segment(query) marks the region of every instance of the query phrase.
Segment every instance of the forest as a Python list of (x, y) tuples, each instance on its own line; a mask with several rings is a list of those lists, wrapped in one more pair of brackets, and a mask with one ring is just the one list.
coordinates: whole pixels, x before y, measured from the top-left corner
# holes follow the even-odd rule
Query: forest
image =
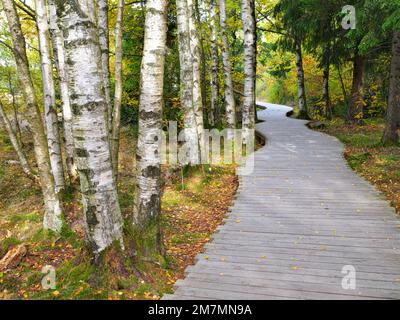
[[(263, 133), (260, 126), (274, 128), (268, 115), (275, 105), (292, 107), (287, 121), (303, 121), (318, 137), (327, 135), (342, 143), (346, 165), (382, 193), (383, 199), (393, 211), (394, 242), (399, 237), (400, 187), (400, 0), (17, 0), (0, 0), (0, 299), (35, 299), (156, 300), (174, 294), (174, 283), (181, 281), (200, 255), (206, 261), (215, 259), (204, 252), (223, 223), (239, 226), (250, 221), (255, 225), (262, 222), (229, 215), (232, 205), (245, 192), (247, 176), (263, 178), (268, 169), (268, 150), (276, 152), (274, 137)], [(397, 274), (392, 294), (399, 299), (399, 255), (396, 251), (391, 273)], [(311, 206), (324, 206), (326, 191), (317, 197), (309, 192)], [(323, 158), (332, 148), (323, 144), (314, 153), (328, 164), (333, 159)], [(307, 163), (299, 158), (290, 164), (298, 177)], [(342, 195), (340, 188), (336, 196), (350, 203), (367, 201), (351, 198), (355, 191)], [(243, 282), (238, 290), (244, 297), (258, 285)], [(249, 213), (253, 205), (242, 197), (240, 208)], [(272, 187), (272, 195), (284, 205), (289, 202)], [(272, 202), (263, 199), (259, 210), (268, 213)], [(290, 128), (283, 125), (277, 129), (282, 136), (290, 135)], [(285, 144), (294, 155), (302, 147)], [(297, 182), (292, 189), (301, 190), (307, 185)], [(279, 179), (285, 182), (290, 174), (285, 171)], [(258, 150), (265, 150), (267, 156), (257, 158)], [(364, 187), (361, 196), (369, 196), (370, 189)], [(278, 156), (277, 162), (289, 160), (289, 156)], [(220, 264), (230, 257), (215, 257)], [(291, 273), (303, 268), (290, 265)], [(251, 163), (250, 169), (240, 171), (246, 163)], [(215, 271), (220, 278), (230, 273)], [(257, 263), (270, 255), (260, 254)], [(187, 290), (183, 297), (195, 297)], [(355, 222), (347, 227), (362, 228)], [(325, 169), (314, 167), (311, 172)], [(239, 285), (226, 281), (225, 285)]]

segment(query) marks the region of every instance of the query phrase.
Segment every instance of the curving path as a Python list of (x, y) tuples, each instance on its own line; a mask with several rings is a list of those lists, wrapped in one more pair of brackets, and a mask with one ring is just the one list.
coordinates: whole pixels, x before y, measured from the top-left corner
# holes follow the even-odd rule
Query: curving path
[[(175, 295), (164, 296), (164, 299), (315, 299), (400, 299), (400, 221), (388, 203), (371, 185), (348, 168), (342, 155), (343, 146), (337, 139), (308, 129), (303, 121), (287, 118), (286, 114), (291, 108), (276, 105), (259, 103), (268, 109), (259, 113), (259, 118), (266, 121), (257, 125), (258, 131), (268, 137), (267, 146), (255, 153), (255, 169), (253, 175), (240, 177), (240, 186), (237, 198), (224, 224), (215, 235), (203, 254), (199, 255), (196, 264), (187, 269), (187, 277), (177, 282)], [(350, 272), (356, 271), (356, 289), (344, 289), (342, 285), (343, 277)]]

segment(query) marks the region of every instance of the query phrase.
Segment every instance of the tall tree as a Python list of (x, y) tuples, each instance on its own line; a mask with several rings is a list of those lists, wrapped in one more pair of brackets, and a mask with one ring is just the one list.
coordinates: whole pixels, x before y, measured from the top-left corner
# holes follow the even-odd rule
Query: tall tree
[(120, 134), (121, 111), (122, 91), (122, 58), (123, 54), (122, 45), (123, 24), (124, 6), (124, 0), (118, 0), (118, 7), (116, 24), (115, 29), (115, 89), (114, 104), (112, 122), (112, 137), (111, 142), (112, 150), (112, 159), (114, 175), (116, 182), (118, 181), (119, 144)]
[(163, 96), (164, 67), (166, 50), (167, 18), (166, 14), (167, 8), (167, 0), (148, 0), (146, 4), (147, 12), (146, 10), (144, 45), (143, 56), (141, 68), (141, 90), (139, 110), (139, 135), (137, 149), (137, 183), (136, 196), (134, 215), (134, 225), (142, 230), (149, 222), (158, 220), (160, 215), (161, 181), (161, 169), (160, 164), (161, 160), (160, 135), (162, 128)]
[(180, 100), (184, 115), (185, 137), (186, 145), (191, 148), (187, 153), (187, 162), (194, 164), (199, 164), (200, 162), (199, 135), (197, 129), (196, 115), (193, 104), (194, 92), (193, 79), (194, 81), (193, 64), (193, 58), (191, 50), (191, 42), (189, 24), (189, 13), (187, 0), (176, 0), (178, 32), (179, 57), (180, 63)]
[(219, 79), (218, 75), (219, 69), (219, 61), (218, 38), (218, 24), (217, 7), (216, 0), (210, 0), (210, 27), (211, 35), (210, 39), (211, 53), (211, 100), (211, 106), (210, 111), (208, 116), (209, 124), (213, 126), (220, 123), (219, 95)]
[(353, 58), (353, 78), (347, 117), (350, 122), (358, 123), (362, 121), (363, 117), (364, 101), (364, 85), (365, 61), (365, 57), (359, 54), (357, 49), (355, 54)]
[(244, 86), (244, 99), (242, 116), (242, 120), (244, 132), (244, 138), (247, 142), (248, 136), (248, 129), (255, 129), (255, 104), (256, 96), (255, 98), (256, 70), (256, 40), (255, 36), (256, 30), (256, 24), (254, 12), (255, 7), (253, 0), (241, 0), (242, 10), (242, 18), (244, 37), (244, 75), (245, 79)]
[(109, 58), (109, 38), (108, 15), (108, 0), (97, 0), (97, 19), (98, 37), (100, 45), (101, 51), (101, 67), (102, 75), (105, 97), (107, 104), (107, 112), (108, 120), (107, 125), (111, 134), (112, 126), (112, 115), (113, 111), (112, 106), (110, 88), (110, 81)]
[(226, 0), (219, 0), (220, 25), (222, 42), (222, 54), (224, 70), (225, 82), (225, 99), (226, 119), (226, 123), (228, 128), (234, 129), (236, 125), (236, 109), (234, 95), (232, 78), (231, 71), (231, 64), (230, 59), (229, 46), (227, 34), (226, 11)]
[(189, 25), (190, 47), (191, 51), (193, 70), (193, 108), (194, 110), (200, 149), (200, 153), (204, 151), (205, 142), (204, 131), (203, 108), (202, 90), (201, 85), (202, 85), (201, 66), (201, 50), (199, 40), (198, 31), (196, 27), (196, 13), (194, 5), (193, 0), (187, 0), (187, 4), (188, 12), (187, 10)]
[(58, 26), (57, 22), (56, 7), (55, 0), (48, 0), (49, 10), (50, 28), (52, 36), (52, 41), (53, 48), (56, 48), (55, 52), (57, 55), (57, 62), (56, 66), (60, 85), (60, 89), (62, 105), (63, 123), (66, 158), (67, 167), (69, 176), (72, 181), (76, 180), (78, 174), (74, 154), (74, 146), (72, 126), (72, 113), (70, 101), (67, 75), (66, 70), (63, 36)]
[(51, 48), (49, 28), (46, 4), (44, 0), (35, 0), (36, 14), (36, 19), (39, 37), (39, 45), (41, 62), (43, 89), (44, 107), (47, 138), (49, 149), (51, 167), (54, 176), (56, 192), (63, 190), (65, 186), (63, 165), (61, 151), (60, 137), (58, 125), (58, 120), (56, 106), (55, 90), (53, 76), (53, 67), (51, 59)]
[(83, 209), (86, 225), (86, 237), (96, 257), (116, 240), (122, 241), (122, 219), (116, 187), (113, 176), (107, 121), (107, 101), (105, 97), (101, 66), (101, 52), (97, 33), (94, 0), (80, 2), (72, 1), (65, 2), (57, 1), (57, 14), (60, 27), (64, 35), (65, 52), (66, 56), (68, 81), (72, 108), (74, 141), (76, 158), (80, 179), (83, 204)]
[(384, 133), (382, 141), (385, 144), (395, 144), (399, 142), (399, 137), (398, 130), (400, 127), (400, 32), (396, 30), (393, 32), (392, 49), (391, 69), (390, 74), (390, 86), (388, 108), (386, 118), (386, 124)]
[(17, 14), (14, 2), (11, 0), (2, 0), (4, 12), (5, 12), (11, 35), (13, 46), (13, 51), (16, 63), (18, 76), (21, 86), (27, 108), (27, 115), (33, 138), (35, 155), (39, 173), (40, 182), (44, 199), (45, 211), (43, 225), (45, 229), (50, 229), (57, 232), (61, 230), (62, 224), (62, 211), (59, 196), (55, 191), (55, 187), (54, 178), (52, 174), (46, 136), (45, 135), (41, 114), (36, 100), (34, 88), (31, 76), (29, 70), (29, 64), (26, 53), (26, 46), (25, 39), (22, 32), (19, 18)]
[(25, 155), (19, 142), (16, 134), (13, 129), (10, 121), (9, 120), (3, 107), (2, 101), (0, 99), (0, 117), (3, 121), (7, 132), (13, 147), (16, 152), (20, 164), (25, 174), (30, 178), (36, 181), (38, 179), (37, 178), (33, 172)]

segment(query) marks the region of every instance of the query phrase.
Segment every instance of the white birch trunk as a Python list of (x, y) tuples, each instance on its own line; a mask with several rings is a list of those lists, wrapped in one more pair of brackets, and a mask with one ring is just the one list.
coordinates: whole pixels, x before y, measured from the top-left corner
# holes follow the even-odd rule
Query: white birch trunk
[(112, 113), (113, 113), (111, 100), (110, 87), (110, 81), (109, 58), (109, 39), (108, 16), (108, 0), (97, 0), (97, 4), (98, 14), (97, 19), (98, 35), (101, 51), (101, 65), (103, 84), (106, 102), (107, 104), (107, 121), (108, 129), (111, 134), (112, 126)]
[(44, 106), (47, 138), (49, 149), (51, 167), (54, 176), (56, 192), (59, 192), (65, 188), (63, 165), (62, 160), (60, 139), (56, 106), (55, 90), (53, 76), (53, 68), (51, 58), (51, 49), (49, 27), (45, 1), (43, 0), (35, 0), (36, 14), (36, 20), (38, 28), (42, 75)]
[(226, 123), (228, 128), (234, 129), (236, 126), (236, 110), (231, 72), (231, 66), (228, 40), (226, 32), (226, 0), (219, 0), (220, 21), (221, 33), (222, 43), (223, 41), (222, 50), (222, 54), (224, 70), (225, 80), (225, 99), (226, 119)]
[(3, 120), (7, 132), (14, 149), (16, 152), (21, 166), (25, 174), (30, 178), (36, 181), (38, 179), (37, 178), (32, 171), (32, 170), (22, 149), (15, 132), (14, 131), (10, 122), (3, 108), (2, 102), (0, 100), (0, 116)]
[(209, 117), (208, 115), (210, 125), (214, 126), (220, 122), (219, 97), (219, 81), (218, 77), (219, 65), (218, 37), (218, 26), (217, 7), (216, 0), (210, 0), (210, 23), (211, 39), (210, 37), (211, 45), (210, 43), (211, 49), (211, 106)]
[(93, 0), (78, 2), (67, 2), (57, 1), (57, 13), (60, 27), (64, 35), (64, 43), (67, 65), (68, 80), (72, 110), (74, 140), (76, 160), (80, 178), (84, 213), (86, 225), (86, 237), (95, 255), (103, 251), (116, 240), (122, 241), (122, 218), (116, 188), (113, 177), (107, 121), (107, 102), (105, 98), (101, 73), (101, 56), (94, 14), (94, 4)]
[(137, 150), (137, 181), (136, 196), (134, 215), (134, 225), (140, 228), (144, 228), (148, 222), (159, 217), (160, 211), (161, 183), (160, 178), (161, 169), (160, 164), (161, 159), (160, 138), (162, 127), (163, 91), (164, 68), (166, 45), (167, 23), (166, 10), (167, 12), (167, 0), (148, 0), (146, 4), (147, 10), (145, 25), (144, 50), (141, 69), (141, 90), (139, 112), (139, 136)]
[(118, 0), (118, 6), (117, 19), (115, 29), (115, 87), (114, 106), (112, 120), (112, 131), (111, 146), (113, 169), (114, 173), (115, 181), (118, 181), (119, 142), (120, 136), (121, 105), (122, 95), (122, 54), (123, 56), (122, 47), (122, 33), (124, 4), (124, 0)]
[(255, 128), (255, 80), (256, 76), (255, 72), (256, 68), (255, 64), (256, 60), (256, 44), (255, 33), (256, 27), (254, 17), (254, 7), (251, 0), (241, 0), (242, 8), (242, 17), (244, 37), (244, 97), (242, 117), (243, 133), (243, 137), (245, 141), (251, 136), (248, 131)]
[(193, 59), (191, 51), (191, 46), (189, 24), (189, 20), (187, 0), (176, 0), (179, 48), (180, 68), (180, 99), (181, 105), (184, 111), (185, 140), (188, 148), (185, 159), (181, 159), (188, 164), (200, 164), (199, 136), (197, 130), (196, 115), (194, 111), (193, 100)]
[(45, 213), (43, 223), (44, 228), (59, 232), (62, 226), (62, 211), (59, 197), (55, 190), (54, 178), (52, 174), (46, 136), (45, 135), (42, 119), (36, 99), (33, 84), (29, 70), (29, 64), (26, 53), (26, 47), (25, 40), (23, 36), (19, 19), (13, 0), (2, 0), (3, 6), (8, 22), (14, 49), (14, 55), (16, 63), (18, 75), (27, 108), (27, 115), (33, 138), (35, 155), (39, 173), (40, 182), (42, 189), (45, 207)]
[(200, 151), (204, 158), (203, 151), (204, 153), (205, 144), (204, 127), (202, 95), (201, 82), (201, 53), (198, 34), (196, 24), (196, 14), (193, 2), (193, 0), (187, 0), (188, 16), (189, 28), (190, 42), (190, 46), (192, 58), (193, 72), (193, 107), (195, 115), (197, 130), (198, 137), (199, 141)]
[(48, 0), (50, 24), (50, 29), (53, 36), (53, 45), (56, 49), (57, 55), (57, 68), (60, 84), (60, 89), (62, 105), (63, 123), (65, 146), (67, 167), (69, 176), (72, 181), (76, 180), (78, 174), (76, 164), (74, 158), (74, 147), (72, 127), (72, 114), (69, 95), (68, 81), (66, 71), (64, 46), (63, 41), (63, 36), (57, 24), (57, 20), (55, 0)]
[(307, 119), (309, 118), (306, 100), (305, 83), (304, 71), (303, 66), (302, 53), (302, 49), (300, 40), (296, 40), (295, 46), (296, 66), (298, 82), (298, 93), (299, 113), (299, 117), (302, 118)]

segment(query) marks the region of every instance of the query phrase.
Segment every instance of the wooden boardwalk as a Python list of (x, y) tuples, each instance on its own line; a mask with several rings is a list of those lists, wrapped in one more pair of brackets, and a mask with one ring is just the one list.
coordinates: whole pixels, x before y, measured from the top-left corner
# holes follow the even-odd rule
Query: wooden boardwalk
[[(163, 297), (168, 299), (320, 299), (400, 299), (400, 222), (394, 210), (376, 189), (349, 169), (342, 155), (343, 146), (337, 139), (308, 129), (303, 121), (291, 119), (285, 116), (290, 109), (282, 106), (266, 104), (267, 110), (260, 112), (258, 117), (266, 121), (257, 125), (258, 130), (268, 138), (267, 146), (256, 152), (254, 174), (240, 177), (240, 186), (237, 198), (226, 219), (203, 254), (198, 255), (196, 265), (188, 267), (186, 278), (177, 282), (175, 294)], [(342, 272), (343, 266), (351, 266), (355, 268), (356, 289), (343, 289), (342, 282), (345, 276)]]

